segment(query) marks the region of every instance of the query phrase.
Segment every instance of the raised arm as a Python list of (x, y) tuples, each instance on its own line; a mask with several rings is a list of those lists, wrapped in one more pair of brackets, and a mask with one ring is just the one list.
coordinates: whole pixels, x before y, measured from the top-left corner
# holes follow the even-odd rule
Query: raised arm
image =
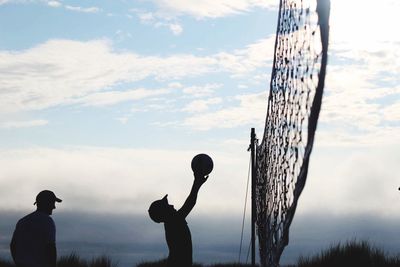
[(184, 218), (188, 217), (187, 216), (191, 211), (195, 205), (196, 204), (198, 192), (200, 188), (208, 178), (208, 175), (206, 176), (199, 174), (194, 173), (194, 180), (190, 193), (182, 207), (178, 210), (178, 213)]

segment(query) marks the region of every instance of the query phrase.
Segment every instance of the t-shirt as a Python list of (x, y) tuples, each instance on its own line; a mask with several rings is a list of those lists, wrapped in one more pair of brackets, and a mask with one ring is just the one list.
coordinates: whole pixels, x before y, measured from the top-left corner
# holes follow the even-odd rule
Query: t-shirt
[(56, 230), (54, 222), (51, 217), (47, 214), (39, 211), (35, 211), (19, 220), (14, 231), (13, 237), (16, 247), (16, 264), (18, 265), (30, 267), (48, 267), (48, 257), (46, 248), (48, 244), (55, 243), (55, 238)]
[(189, 228), (185, 219), (177, 212), (174, 216), (164, 223), (167, 244), (169, 249), (168, 264), (169, 267), (188, 267), (192, 266), (192, 243), (191, 234)]

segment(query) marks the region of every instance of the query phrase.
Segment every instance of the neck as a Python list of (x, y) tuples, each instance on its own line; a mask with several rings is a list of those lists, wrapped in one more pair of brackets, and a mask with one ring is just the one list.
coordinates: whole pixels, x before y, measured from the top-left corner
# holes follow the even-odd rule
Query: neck
[(51, 215), (51, 212), (50, 212), (46, 209), (39, 207), (37, 209), (38, 212), (46, 213), (44, 214)]

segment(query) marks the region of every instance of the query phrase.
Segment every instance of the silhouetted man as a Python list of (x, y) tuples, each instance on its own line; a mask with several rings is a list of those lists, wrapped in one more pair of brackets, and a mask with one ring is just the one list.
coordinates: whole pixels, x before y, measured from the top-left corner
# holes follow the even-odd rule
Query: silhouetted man
[(149, 209), (149, 214), (152, 220), (158, 223), (163, 222), (164, 224), (166, 240), (169, 249), (168, 264), (169, 267), (188, 267), (192, 266), (192, 243), (190, 230), (185, 219), (191, 211), (196, 203), (198, 191), (203, 184), (208, 178), (208, 176), (194, 174), (195, 178), (191, 191), (184, 204), (178, 211), (173, 206), (168, 204), (167, 195), (163, 198), (152, 203)]
[(56, 263), (57, 257), (55, 240), (56, 230), (53, 219), (49, 216), (55, 208), (55, 202), (61, 202), (62, 200), (56, 197), (52, 191), (44, 190), (37, 195), (35, 204), (37, 205), (37, 210), (19, 220), (14, 231), (10, 247), (12, 257), (17, 267), (56, 267)]

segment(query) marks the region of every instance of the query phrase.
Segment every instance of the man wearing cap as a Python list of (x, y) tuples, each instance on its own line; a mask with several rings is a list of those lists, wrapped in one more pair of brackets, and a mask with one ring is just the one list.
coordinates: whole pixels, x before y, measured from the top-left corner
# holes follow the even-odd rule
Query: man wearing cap
[(55, 202), (61, 202), (62, 200), (56, 197), (52, 191), (44, 190), (39, 193), (36, 197), (36, 202), (33, 204), (37, 206), (37, 210), (19, 220), (14, 231), (10, 247), (12, 257), (17, 267), (55, 267), (57, 258), (55, 239), (56, 230), (54, 222), (50, 216), (55, 208)]
[(168, 267), (191, 267), (193, 262), (192, 259), (192, 242), (190, 230), (186, 222), (186, 218), (196, 204), (197, 197), (200, 187), (207, 181), (208, 177), (198, 173), (194, 173), (195, 177), (191, 191), (184, 204), (178, 211), (173, 206), (168, 203), (167, 195), (163, 198), (152, 203), (148, 211), (151, 219), (157, 223), (163, 222), (164, 224), (166, 240), (169, 250), (168, 262), (167, 263)]

